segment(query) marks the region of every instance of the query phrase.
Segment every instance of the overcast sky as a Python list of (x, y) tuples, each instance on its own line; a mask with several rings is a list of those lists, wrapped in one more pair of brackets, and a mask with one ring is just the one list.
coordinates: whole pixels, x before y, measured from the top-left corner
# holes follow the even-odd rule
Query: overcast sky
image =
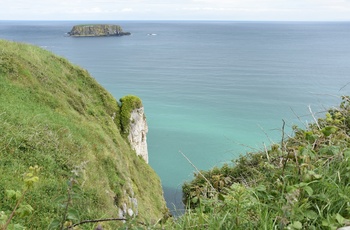
[(350, 21), (350, 0), (113, 0), (5, 0), (0, 0), (0, 20), (260, 20), (270, 20), (315, 21), (333, 21), (335, 20)]

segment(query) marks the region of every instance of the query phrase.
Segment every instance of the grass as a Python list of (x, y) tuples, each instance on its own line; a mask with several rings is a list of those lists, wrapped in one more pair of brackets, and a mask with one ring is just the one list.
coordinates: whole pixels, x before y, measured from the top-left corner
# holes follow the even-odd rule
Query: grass
[[(61, 216), (59, 203), (52, 202), (57, 198), (67, 194), (68, 187), (67, 182), (72, 176), (72, 171), (83, 164), (84, 166), (77, 178), (77, 182), (81, 188), (76, 199), (72, 205), (79, 211), (81, 220), (117, 216), (119, 207), (124, 203), (131, 207), (129, 197), (134, 197), (138, 199), (138, 216), (141, 221), (155, 220), (162, 217), (165, 206), (159, 179), (152, 169), (132, 151), (128, 143), (120, 134), (120, 109), (117, 101), (90, 76), (87, 71), (71, 64), (66, 60), (38, 47), (29, 45), (0, 40), (0, 90), (1, 94), (0, 107), (0, 173), (2, 177), (0, 181), (0, 210), (7, 211), (12, 210), (5, 198), (5, 189), (20, 189), (22, 175), (30, 165), (39, 165), (42, 169), (40, 175), (40, 183), (26, 195), (26, 201), (32, 205), (35, 211), (32, 215), (25, 218), (14, 217), (14, 221), (32, 229), (46, 229), (52, 220)], [(115, 223), (104, 223), (106, 229), (118, 227)]]

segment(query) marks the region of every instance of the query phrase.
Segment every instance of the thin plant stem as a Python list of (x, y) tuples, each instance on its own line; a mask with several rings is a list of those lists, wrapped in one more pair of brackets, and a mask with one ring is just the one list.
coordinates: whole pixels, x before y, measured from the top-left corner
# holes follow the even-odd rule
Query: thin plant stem
[(12, 219), (13, 218), (18, 207), (20, 205), (24, 198), (26, 193), (27, 193), (28, 189), (26, 190), (25, 190), (20, 198), (17, 202), (13, 210), (5, 224), (2, 229), (2, 230), (6, 230)]
[(206, 181), (211, 187), (214, 191), (215, 189), (208, 179), (199, 171), (201, 170), (198, 170), (198, 169), (190, 160), (182, 151), (179, 151), (183, 156), (195, 169)]

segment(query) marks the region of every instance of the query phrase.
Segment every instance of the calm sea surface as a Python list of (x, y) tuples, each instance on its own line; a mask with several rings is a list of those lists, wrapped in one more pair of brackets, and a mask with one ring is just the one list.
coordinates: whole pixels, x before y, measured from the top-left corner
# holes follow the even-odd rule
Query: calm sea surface
[(291, 125), (303, 122), (312, 122), (308, 106), (316, 113), (332, 106), (337, 106), (340, 101), (339, 95), (349, 95), (350, 69), (350, 23), (272, 22), (160, 21), (136, 21), (96, 22), (119, 24), (133, 35), (122, 37), (85, 38), (67, 37), (65, 33), (69, 31), (73, 25), (87, 22), (0, 21), (0, 38), (34, 44), (42, 47), (64, 57), (88, 70), (94, 78), (118, 99), (127, 94), (133, 94), (142, 98), (149, 126), (148, 140), (150, 164), (161, 177), (168, 205), (173, 210), (173, 203), (180, 208), (182, 183), (191, 179), (195, 170), (179, 152), (183, 152), (197, 168), (206, 169), (221, 165), (252, 149), (262, 149), (264, 144), (269, 145), (273, 141), (278, 142), (281, 136), (282, 118), (287, 122), (289, 133)]

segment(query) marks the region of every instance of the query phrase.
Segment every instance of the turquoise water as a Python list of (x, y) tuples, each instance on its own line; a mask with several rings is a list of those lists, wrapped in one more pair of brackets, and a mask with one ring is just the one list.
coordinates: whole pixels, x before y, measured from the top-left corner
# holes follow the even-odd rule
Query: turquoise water
[(197, 168), (208, 169), (230, 161), (245, 152), (263, 148), (263, 144), (269, 145), (273, 141), (278, 142), (281, 137), (282, 118), (286, 121), (288, 133), (293, 124), (312, 122), (308, 106), (315, 112), (323, 112), (327, 107), (339, 105), (340, 95), (349, 94), (350, 70), (350, 23), (266, 22), (225, 22), (205, 21), (195, 22), (167, 21), (163, 22), (151, 21), (131, 21), (113, 22), (121, 25), (125, 31), (130, 31), (133, 35), (124, 37), (86, 38), (74, 38), (65, 36), (72, 26), (84, 22), (15, 22), (1, 21), (0, 26), (0, 38), (36, 44), (64, 57), (88, 70), (94, 77), (118, 99), (126, 94), (134, 94), (140, 96), (144, 103), (149, 127), (148, 140), (150, 164), (161, 178), (168, 204), (170, 208), (174, 202), (179, 209), (181, 198), (181, 186), (184, 181), (191, 179), (195, 170), (182, 156), (179, 151), (183, 152)]

